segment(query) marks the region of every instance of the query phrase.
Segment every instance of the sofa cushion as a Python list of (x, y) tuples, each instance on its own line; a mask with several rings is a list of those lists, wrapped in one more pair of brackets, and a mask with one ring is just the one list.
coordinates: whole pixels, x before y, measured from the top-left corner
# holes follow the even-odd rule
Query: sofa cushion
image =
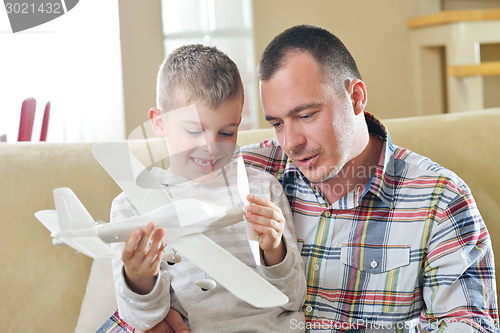
[(76, 328), (74, 333), (83, 333), (96, 332), (99, 327), (114, 313), (117, 308), (116, 298), (115, 300), (114, 282), (112, 276), (111, 259), (101, 259), (99, 260), (94, 260), (92, 266), (81, 308), (80, 314)]

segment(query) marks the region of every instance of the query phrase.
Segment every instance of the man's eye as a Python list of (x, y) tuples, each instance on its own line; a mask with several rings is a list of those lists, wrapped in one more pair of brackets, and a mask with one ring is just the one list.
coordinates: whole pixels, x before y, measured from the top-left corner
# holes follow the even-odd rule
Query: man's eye
[(223, 137), (230, 138), (228, 137), (233, 137), (234, 135), (234, 133), (232, 132), (220, 132), (219, 135), (221, 135)]
[(280, 122), (273, 122), (275, 123), (271, 123), (271, 126), (275, 129), (279, 129), (281, 127), (282, 123)]

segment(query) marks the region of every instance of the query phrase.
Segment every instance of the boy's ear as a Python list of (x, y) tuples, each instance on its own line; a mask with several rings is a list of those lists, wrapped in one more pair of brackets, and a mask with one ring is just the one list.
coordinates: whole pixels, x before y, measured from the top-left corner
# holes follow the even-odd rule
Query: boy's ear
[(162, 113), (159, 109), (155, 108), (151, 108), (148, 113), (148, 116), (153, 130), (156, 135), (161, 138), (166, 136), (165, 135), (163, 127), (163, 122)]

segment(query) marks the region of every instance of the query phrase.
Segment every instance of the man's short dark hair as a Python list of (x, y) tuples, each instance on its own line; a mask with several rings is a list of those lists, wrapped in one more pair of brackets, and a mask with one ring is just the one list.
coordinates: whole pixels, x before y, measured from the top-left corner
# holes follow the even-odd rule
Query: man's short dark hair
[(344, 86), (343, 83), (347, 78), (351, 80), (357, 78), (361, 80), (361, 76), (354, 60), (351, 54), (340, 40), (336, 36), (325, 29), (309, 25), (299, 25), (286, 30), (274, 38), (264, 51), (259, 62), (258, 72), (260, 81), (266, 81), (272, 78), (275, 73), (282, 67), (289, 55), (304, 52), (309, 54), (317, 61), (321, 68), (326, 83), (339, 90)]

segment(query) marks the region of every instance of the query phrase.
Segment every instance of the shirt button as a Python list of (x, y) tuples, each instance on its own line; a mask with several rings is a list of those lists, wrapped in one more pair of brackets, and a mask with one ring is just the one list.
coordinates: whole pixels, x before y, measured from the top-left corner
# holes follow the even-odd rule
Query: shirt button
[(310, 312), (314, 311), (313, 310), (312, 306), (308, 305), (306, 308), (306, 312), (310, 313)]
[(375, 268), (379, 265), (378, 264), (375, 260), (372, 260), (371, 264), (370, 262), (370, 266), (373, 268)]
[(326, 217), (330, 217), (331, 215), (331, 213), (328, 209), (326, 212), (325, 210), (325, 215)]
[(315, 263), (313, 267), (314, 270), (317, 271), (321, 268), (320, 267), (319, 264)]

